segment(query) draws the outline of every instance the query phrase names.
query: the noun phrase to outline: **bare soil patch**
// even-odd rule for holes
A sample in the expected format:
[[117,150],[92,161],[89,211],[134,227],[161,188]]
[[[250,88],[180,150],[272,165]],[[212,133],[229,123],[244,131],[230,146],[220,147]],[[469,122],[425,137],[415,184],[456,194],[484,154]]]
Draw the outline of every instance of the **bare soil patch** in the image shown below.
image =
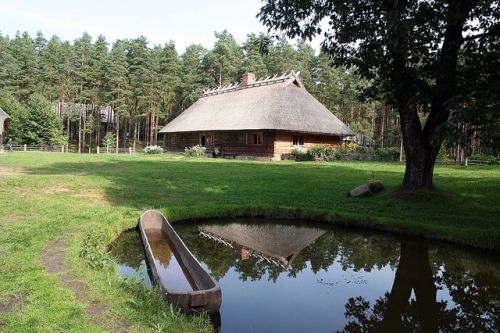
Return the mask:
[[0,219],[0,225],[14,224],[19,222],[22,221],[16,214],[10,214],[12,215],[5,216],[1,216]]
[[11,296],[5,301],[0,301],[0,313],[22,312],[24,309],[25,303],[25,299],[24,294],[25,293],[21,292]]
[[101,201],[106,201],[106,198],[104,193],[100,191],[94,190],[82,190],[75,194],[75,195],[79,197],[84,197],[97,199]]
[[71,191],[71,190],[65,187],[64,187],[54,186],[56,187],[52,187],[44,189],[43,192],[49,194],[66,193]]
[[3,177],[9,177],[17,175],[25,171],[21,168],[9,167],[0,165],[0,178]]
[[55,241],[50,243],[49,243],[45,249],[42,260],[47,271],[51,274],[56,275],[60,275],[61,284],[65,287],[71,289],[79,302],[86,304],[85,312],[87,316],[92,317],[91,322],[96,325],[102,325],[107,327],[111,327],[112,332],[125,332],[129,330],[129,325],[125,320],[121,319],[116,320],[108,315],[106,312],[108,308],[105,304],[97,303],[93,303],[88,291],[88,286],[83,282],[79,280],[71,272],[65,261],[65,255],[64,251],[69,247],[68,243],[60,241]]

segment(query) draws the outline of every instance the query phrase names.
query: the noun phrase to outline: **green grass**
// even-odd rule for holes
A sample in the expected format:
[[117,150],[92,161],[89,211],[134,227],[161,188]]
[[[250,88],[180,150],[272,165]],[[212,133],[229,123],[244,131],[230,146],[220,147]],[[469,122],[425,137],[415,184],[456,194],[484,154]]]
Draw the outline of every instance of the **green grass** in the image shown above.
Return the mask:
[[[108,317],[125,319],[136,332],[209,330],[206,320],[181,316],[172,312],[155,293],[119,279],[112,268],[93,270],[82,264],[79,254],[86,236],[93,230],[103,235],[104,243],[109,242],[124,229],[135,226],[141,211],[148,208],[161,209],[170,220],[247,215],[321,220],[339,224],[373,228],[446,240],[496,250],[500,250],[500,231],[498,227],[500,212],[500,168],[493,166],[437,166],[435,172],[436,190],[416,193],[405,193],[398,190],[405,167],[398,163],[356,162],[317,163],[311,162],[250,162],[213,159],[187,159],[169,154],[158,156],[132,155],[90,155],[43,153],[0,154],[0,303],[21,292],[27,301],[22,310],[15,313],[0,313],[0,330],[19,332],[89,331],[96,332],[109,330],[109,323],[93,323],[70,289],[61,286],[58,279],[45,271],[41,258],[48,243],[55,240],[63,240],[70,243],[67,253],[68,265],[77,277],[88,285],[92,302],[106,304]],[[382,180],[388,189],[372,197],[352,198],[345,196],[349,189],[373,179]]]

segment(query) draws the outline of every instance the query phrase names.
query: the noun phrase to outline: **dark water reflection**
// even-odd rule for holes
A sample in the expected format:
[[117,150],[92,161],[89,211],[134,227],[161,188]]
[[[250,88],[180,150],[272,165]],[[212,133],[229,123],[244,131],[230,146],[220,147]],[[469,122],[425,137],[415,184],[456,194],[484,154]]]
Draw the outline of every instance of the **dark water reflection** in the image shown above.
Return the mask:
[[[498,332],[500,296],[500,265],[497,257],[489,253],[444,244],[416,241],[372,233],[307,224],[254,220],[235,220],[222,222],[176,225],[175,229],[191,251],[219,282],[224,296],[221,309],[222,332],[457,332]],[[114,252],[121,266],[141,271],[140,264],[144,260],[138,234],[134,234],[139,243],[127,241],[125,246],[116,246]],[[117,252],[127,253],[135,245],[135,254],[121,255]]]

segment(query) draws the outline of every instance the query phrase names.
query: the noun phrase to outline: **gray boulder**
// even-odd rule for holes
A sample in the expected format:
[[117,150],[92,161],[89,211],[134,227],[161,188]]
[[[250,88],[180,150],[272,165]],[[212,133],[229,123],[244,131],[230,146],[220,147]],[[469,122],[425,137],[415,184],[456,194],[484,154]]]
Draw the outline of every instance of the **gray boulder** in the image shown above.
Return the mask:
[[349,192],[349,196],[354,197],[369,195],[380,192],[384,189],[384,187],[383,183],[379,182],[370,182],[372,183],[364,184],[353,189]]

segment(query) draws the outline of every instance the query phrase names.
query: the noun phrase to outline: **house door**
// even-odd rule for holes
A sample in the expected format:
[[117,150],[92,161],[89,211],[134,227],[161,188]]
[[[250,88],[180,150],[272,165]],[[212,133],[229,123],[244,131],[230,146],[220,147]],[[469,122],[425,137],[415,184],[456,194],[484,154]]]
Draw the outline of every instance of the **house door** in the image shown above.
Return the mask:
[[206,146],[206,137],[205,135],[201,135],[200,138],[200,145],[204,147]]

